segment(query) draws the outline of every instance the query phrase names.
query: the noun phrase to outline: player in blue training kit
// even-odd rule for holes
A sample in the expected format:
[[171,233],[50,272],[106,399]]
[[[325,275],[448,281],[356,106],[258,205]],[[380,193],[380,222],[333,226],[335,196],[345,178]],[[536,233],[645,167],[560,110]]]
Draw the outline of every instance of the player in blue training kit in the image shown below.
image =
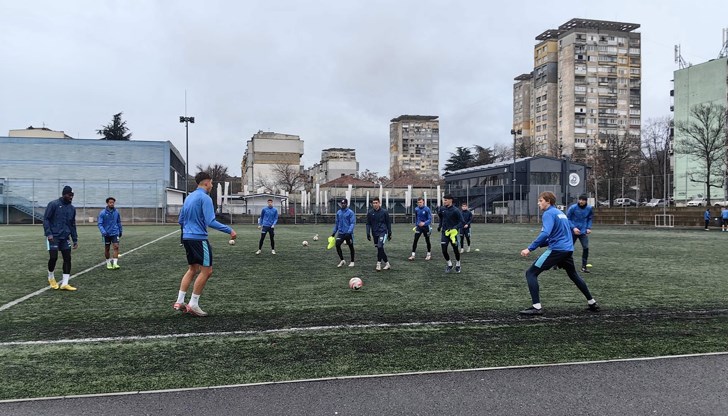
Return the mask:
[[540,273],[555,266],[565,270],[569,277],[587,299],[588,310],[594,312],[599,311],[599,307],[591,295],[585,282],[577,272],[573,260],[573,252],[574,248],[570,223],[566,215],[555,207],[555,194],[547,191],[540,194],[538,200],[538,206],[543,211],[541,232],[528,248],[522,250],[521,255],[525,257],[532,251],[540,247],[548,246],[547,250],[536,260],[526,272],[526,278],[533,306],[519,312],[524,315],[543,315],[543,310],[540,302],[538,277]]
[[587,267],[589,251],[589,236],[591,232],[593,217],[593,207],[587,204],[587,195],[580,195],[577,203],[570,206],[567,211],[567,217],[569,220],[573,236],[574,244],[578,239],[582,247],[581,270],[584,273],[590,273]]
[[463,219],[463,226],[460,232],[460,253],[463,253],[465,251],[464,246],[467,239],[467,252],[470,252],[471,240],[471,227],[473,216],[472,212],[468,209],[468,205],[466,202],[462,202],[461,207]]
[[431,260],[431,245],[430,236],[432,228],[432,213],[429,207],[425,206],[424,198],[418,197],[414,218],[415,223],[414,232],[415,232],[411,256],[407,259],[411,261],[415,260],[416,254],[416,250],[419,238],[424,234],[427,250],[425,260]]
[[271,254],[276,255],[274,236],[274,228],[277,223],[278,217],[278,210],[273,207],[273,200],[268,198],[267,202],[268,206],[262,209],[261,214],[258,220],[258,227],[261,231],[258,249],[255,254],[260,254],[266,234],[270,235]]
[[[78,238],[75,219],[76,213],[75,208],[72,204],[74,194],[70,186],[64,186],[62,193],[62,197],[49,203],[45,211],[43,223],[47,246],[50,257],[48,263],[48,281],[51,288],[72,291],[78,290],[69,284],[71,268],[71,249],[77,249],[78,245]],[[58,257],[59,250],[63,258],[63,279],[61,285],[56,282],[54,272]],[[73,243],[71,247],[71,239]]]
[[[198,188],[187,196],[179,215],[179,222],[183,230],[183,241],[189,266],[181,281],[177,300],[173,306],[175,310],[188,313],[194,316],[204,317],[208,315],[199,306],[199,298],[207,281],[212,273],[213,257],[212,248],[208,240],[208,227],[230,234],[232,240],[236,239],[237,235],[234,230],[216,220],[214,209],[209,193],[213,186],[210,175],[205,172],[199,172],[195,177]],[[193,292],[189,304],[184,303],[186,293],[194,278]]]
[[384,263],[383,270],[388,270],[391,268],[384,246],[387,240],[391,240],[392,234],[390,218],[387,210],[381,207],[380,199],[377,197],[372,198],[372,208],[367,214],[366,230],[367,240],[370,241],[374,238],[374,244],[377,249],[377,261],[375,271],[382,271],[382,263]]
[[349,247],[351,263],[349,263],[349,267],[355,267],[355,251],[353,241],[353,235],[356,219],[354,212],[348,208],[348,202],[345,198],[340,201],[340,208],[337,212],[334,226],[332,232],[332,237],[336,237],[336,250],[340,260],[337,267],[342,267],[347,263],[344,259],[341,247],[342,243],[346,242]]
[[443,206],[439,207],[438,212],[439,221],[438,231],[441,231],[441,246],[443,255],[447,263],[445,270],[446,273],[451,273],[453,266],[448,253],[448,246],[452,246],[456,260],[455,273],[461,273],[460,253],[458,249],[457,239],[458,231],[462,228],[463,222],[462,211],[453,205],[453,196],[448,194],[443,197]]
[[721,230],[724,232],[728,231],[728,207],[723,207],[721,210],[721,221],[722,219],[721,226]]
[[[105,248],[104,253],[106,261],[106,265],[107,269],[119,269],[118,261],[119,253],[119,241],[122,236],[123,229],[119,212],[115,208],[116,199],[112,197],[106,198],[107,207],[101,211],[98,217],[98,227],[101,233]],[[109,251],[113,245],[113,256]]]

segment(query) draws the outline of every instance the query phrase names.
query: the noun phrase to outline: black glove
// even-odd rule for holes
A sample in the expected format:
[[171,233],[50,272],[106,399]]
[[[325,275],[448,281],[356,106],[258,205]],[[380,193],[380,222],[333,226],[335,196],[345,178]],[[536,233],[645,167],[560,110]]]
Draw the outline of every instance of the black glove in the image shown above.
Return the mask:
[[371,241],[371,237],[368,233],[367,235],[367,240],[370,241]]
[[392,233],[389,233],[388,236],[388,240],[390,240],[391,242],[392,238]]
[[439,224],[437,230],[439,232],[441,232],[442,228],[441,224],[440,226]]
[[334,233],[336,232],[332,233],[331,237],[335,237],[336,233]]

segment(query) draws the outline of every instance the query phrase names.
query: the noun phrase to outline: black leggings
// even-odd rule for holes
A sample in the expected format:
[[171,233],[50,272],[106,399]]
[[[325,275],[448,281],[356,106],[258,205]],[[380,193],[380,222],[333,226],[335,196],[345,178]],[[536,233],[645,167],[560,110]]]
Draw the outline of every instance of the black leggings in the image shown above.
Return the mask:
[[345,241],[347,242],[350,250],[350,254],[351,262],[354,262],[355,256],[355,251],[351,234],[339,234],[336,239],[336,247],[337,253],[340,259],[343,260],[343,253],[341,247],[342,243]]
[[[415,235],[412,247],[412,252],[416,252],[417,245],[420,237],[423,233],[415,233]],[[427,247],[427,252],[430,253],[431,251],[430,233],[424,233],[426,243]]]
[[[449,237],[443,237],[443,241],[441,241],[441,246],[443,255],[446,261],[450,261],[450,257],[448,253],[448,245],[452,246],[455,255],[455,259],[460,262],[460,251],[459,253],[457,242],[453,243],[450,241]],[[444,241],[444,238],[447,238],[448,241]]]
[[266,231],[261,231],[261,236],[259,241],[259,245],[258,250],[262,249],[266,234],[267,232],[270,236],[270,240],[271,250],[275,250],[274,232],[274,228],[271,228]]
[[[71,250],[62,250],[61,252],[63,259],[63,267],[62,265],[63,274],[70,274],[71,268]],[[58,258],[58,250],[49,250],[50,257],[48,263],[48,271],[53,272],[55,268]]]

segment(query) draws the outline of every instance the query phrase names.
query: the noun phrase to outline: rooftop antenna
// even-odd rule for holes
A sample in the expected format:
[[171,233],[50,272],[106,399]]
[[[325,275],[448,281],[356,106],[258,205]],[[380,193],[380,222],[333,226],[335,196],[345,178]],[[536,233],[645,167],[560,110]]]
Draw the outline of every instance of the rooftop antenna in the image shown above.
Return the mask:
[[728,56],[728,28],[724,28],[723,30],[722,28],[722,48],[719,54],[718,58],[723,58]]
[[678,45],[675,45],[674,49],[675,63],[678,64],[679,69],[683,69],[693,65],[690,63],[685,61],[681,54],[681,47],[678,43]]

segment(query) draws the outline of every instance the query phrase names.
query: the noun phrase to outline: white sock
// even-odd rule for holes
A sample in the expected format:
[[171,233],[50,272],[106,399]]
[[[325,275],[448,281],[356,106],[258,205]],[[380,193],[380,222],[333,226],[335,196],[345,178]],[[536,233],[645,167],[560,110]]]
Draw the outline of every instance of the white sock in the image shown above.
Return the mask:
[[411,256],[413,257],[417,254],[415,252],[412,252]]
[[593,299],[588,300],[588,304],[591,305],[596,303],[596,300],[592,298]]
[[49,279],[53,279],[55,278],[54,275],[54,271],[48,271],[48,279],[51,280]]
[[461,266],[460,261],[456,261],[456,266]]
[[63,274],[62,285],[67,285],[69,281],[70,277],[70,274]]
[[180,290],[178,293],[177,303],[184,303],[185,295],[186,297],[186,292]]
[[428,251],[426,255],[428,256],[431,256],[431,253],[429,252]]
[[199,300],[200,295],[198,295],[192,294],[191,297],[189,304],[191,306],[198,306]]
[[113,258],[112,261],[113,264],[116,265],[118,264],[118,258]]
[[447,266],[450,267],[452,266],[452,263],[449,259],[447,262]]
[[532,305],[534,306],[533,307],[537,309],[541,309],[542,307],[540,303],[536,303]]
[[107,265],[111,264],[111,259],[106,259],[106,263]]

